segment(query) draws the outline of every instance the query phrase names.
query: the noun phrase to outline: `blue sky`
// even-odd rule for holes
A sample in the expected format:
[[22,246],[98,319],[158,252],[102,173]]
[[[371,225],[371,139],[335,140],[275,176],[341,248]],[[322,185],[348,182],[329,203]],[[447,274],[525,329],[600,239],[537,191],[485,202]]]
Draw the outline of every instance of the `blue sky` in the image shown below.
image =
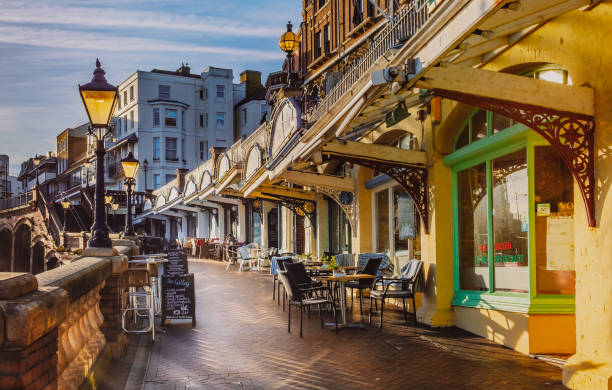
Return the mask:
[[232,68],[236,76],[246,68],[262,71],[264,80],[268,73],[279,69],[284,56],[278,47],[278,38],[285,29],[286,21],[291,20],[296,26],[300,22],[301,0],[133,0],[113,1],[107,0],[87,1],[65,0],[0,0],[0,127],[0,154],[9,154],[11,161],[11,173],[17,175],[21,161],[37,153],[41,154],[56,149],[55,136],[64,129],[85,122],[86,115],[77,93],[77,83],[85,83],[91,79],[96,57],[100,58],[108,80],[116,86],[136,70],[150,70],[154,68],[174,70],[183,62],[189,63],[193,73],[200,73],[207,65]]

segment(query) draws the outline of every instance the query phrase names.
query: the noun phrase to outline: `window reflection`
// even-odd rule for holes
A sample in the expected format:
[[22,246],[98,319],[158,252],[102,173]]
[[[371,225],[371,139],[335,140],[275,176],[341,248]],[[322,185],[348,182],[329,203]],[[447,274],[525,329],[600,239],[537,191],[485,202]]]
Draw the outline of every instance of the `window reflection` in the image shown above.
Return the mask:
[[478,290],[487,291],[489,287],[488,252],[487,201],[486,165],[484,163],[458,172],[459,218],[459,249],[460,271],[460,289],[465,290]]
[[528,228],[529,224],[528,207],[528,182],[526,158],[526,151],[523,149],[492,161],[492,176],[493,222],[494,242],[493,255],[495,284],[495,291],[527,292],[529,285],[528,250]]

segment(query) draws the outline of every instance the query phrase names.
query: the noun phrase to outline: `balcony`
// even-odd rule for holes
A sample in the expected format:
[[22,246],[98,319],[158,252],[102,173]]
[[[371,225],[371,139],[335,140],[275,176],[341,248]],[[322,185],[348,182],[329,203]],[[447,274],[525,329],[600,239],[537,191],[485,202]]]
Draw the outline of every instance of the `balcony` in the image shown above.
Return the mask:
[[368,73],[377,61],[391,48],[399,44],[404,42],[416,34],[425,24],[429,20],[430,14],[428,11],[429,0],[414,0],[396,14],[394,21],[386,24],[376,35],[363,55],[348,68],[334,87],[326,96],[315,104],[306,114],[306,121],[312,124],[318,120],[344,95],[351,90],[356,82],[361,79],[364,74]]

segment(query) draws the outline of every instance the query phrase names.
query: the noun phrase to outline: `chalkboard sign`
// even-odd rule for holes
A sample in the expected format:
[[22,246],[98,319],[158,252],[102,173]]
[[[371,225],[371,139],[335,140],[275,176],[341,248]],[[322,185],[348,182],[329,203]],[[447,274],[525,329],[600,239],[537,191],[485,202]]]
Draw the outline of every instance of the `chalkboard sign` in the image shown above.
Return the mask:
[[195,299],[194,276],[192,273],[178,276],[162,276],[162,325],[170,321],[167,320],[182,319],[192,319],[192,326],[195,326],[196,321],[195,312]]
[[178,276],[183,275],[189,273],[188,269],[188,265],[187,254],[185,249],[174,249],[166,251],[167,254],[168,262],[164,263],[164,275],[171,276]]

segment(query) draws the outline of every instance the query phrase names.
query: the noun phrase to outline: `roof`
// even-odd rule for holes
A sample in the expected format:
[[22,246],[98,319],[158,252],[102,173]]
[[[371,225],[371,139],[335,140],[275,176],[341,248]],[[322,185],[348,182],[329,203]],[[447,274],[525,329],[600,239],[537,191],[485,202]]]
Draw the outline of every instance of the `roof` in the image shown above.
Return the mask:
[[266,96],[266,91],[265,87],[258,90],[258,91],[251,95],[243,99],[234,106],[239,106],[253,100],[265,100]]
[[156,69],[151,70],[152,73],[156,73],[175,76],[193,78],[201,79],[201,75],[197,74],[187,73],[182,73],[178,71],[171,71]]

